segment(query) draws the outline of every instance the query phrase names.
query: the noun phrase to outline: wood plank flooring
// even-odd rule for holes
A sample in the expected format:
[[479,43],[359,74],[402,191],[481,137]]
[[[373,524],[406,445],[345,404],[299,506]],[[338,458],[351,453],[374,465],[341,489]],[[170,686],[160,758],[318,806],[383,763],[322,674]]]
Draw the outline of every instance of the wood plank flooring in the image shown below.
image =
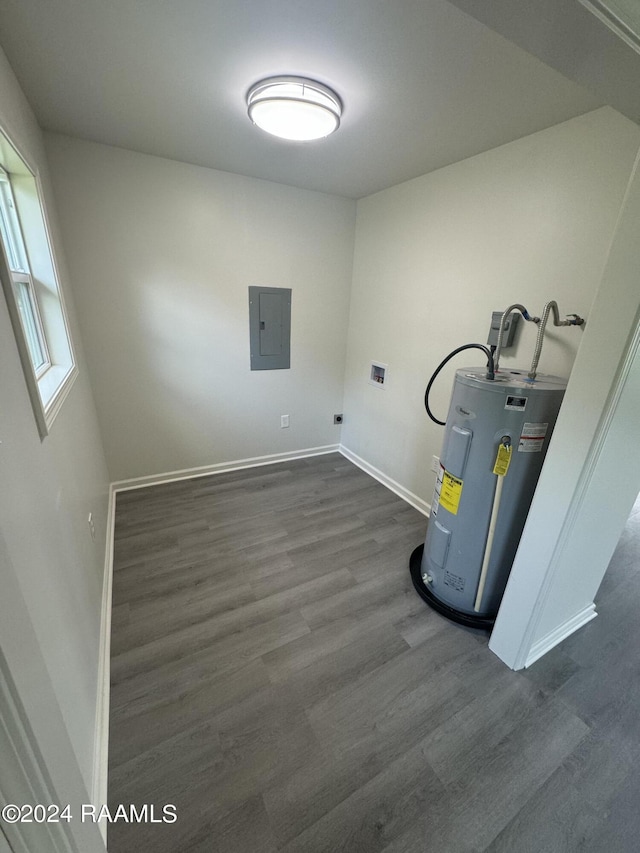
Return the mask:
[[630,853],[638,850],[640,762],[640,619],[640,505],[630,520],[599,595],[599,617],[525,673],[511,673],[487,648],[487,635],[453,625],[427,608],[412,588],[408,568],[409,554],[423,540],[427,519],[337,453],[122,493],[117,501],[113,602],[109,806],[154,804],[157,819],[166,803],[177,806],[176,823],[113,823],[109,828],[109,853],[339,853],[563,853]]

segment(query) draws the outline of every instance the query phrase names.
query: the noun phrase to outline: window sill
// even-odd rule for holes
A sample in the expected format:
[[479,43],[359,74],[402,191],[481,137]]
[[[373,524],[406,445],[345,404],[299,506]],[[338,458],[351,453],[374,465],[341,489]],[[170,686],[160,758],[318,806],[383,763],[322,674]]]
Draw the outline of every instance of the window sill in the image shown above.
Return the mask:
[[49,430],[62,406],[72,387],[78,374],[78,370],[75,364],[68,365],[54,365],[45,372],[37,382],[39,396],[47,431]]

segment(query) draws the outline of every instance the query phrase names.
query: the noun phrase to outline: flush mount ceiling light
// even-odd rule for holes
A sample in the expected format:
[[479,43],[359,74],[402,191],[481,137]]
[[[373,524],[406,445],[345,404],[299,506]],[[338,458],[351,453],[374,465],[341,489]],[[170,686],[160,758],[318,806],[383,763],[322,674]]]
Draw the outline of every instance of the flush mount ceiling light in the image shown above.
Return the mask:
[[342,107],[339,97],[329,88],[315,81],[300,77],[287,77],[266,78],[252,86],[247,95],[248,114],[253,123],[266,132],[282,138],[297,141],[307,141],[328,136],[339,127]]

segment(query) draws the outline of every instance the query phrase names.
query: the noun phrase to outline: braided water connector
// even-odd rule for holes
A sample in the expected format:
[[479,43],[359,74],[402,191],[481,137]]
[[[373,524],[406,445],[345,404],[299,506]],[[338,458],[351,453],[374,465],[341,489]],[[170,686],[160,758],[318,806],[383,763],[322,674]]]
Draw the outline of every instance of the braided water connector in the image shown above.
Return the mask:
[[503,341],[504,332],[507,320],[511,313],[517,310],[521,313],[524,319],[536,323],[540,323],[540,317],[532,317],[524,306],[515,302],[503,312],[500,322],[497,344],[494,356],[494,367],[496,372],[498,371],[499,363]]
[[530,370],[528,376],[528,381],[534,381],[536,377],[538,364],[542,348],[545,329],[550,313],[553,312],[553,320],[555,326],[580,326],[584,324],[585,320],[576,314],[569,314],[565,320],[560,320],[557,302],[554,299],[545,304],[539,325],[536,343]]

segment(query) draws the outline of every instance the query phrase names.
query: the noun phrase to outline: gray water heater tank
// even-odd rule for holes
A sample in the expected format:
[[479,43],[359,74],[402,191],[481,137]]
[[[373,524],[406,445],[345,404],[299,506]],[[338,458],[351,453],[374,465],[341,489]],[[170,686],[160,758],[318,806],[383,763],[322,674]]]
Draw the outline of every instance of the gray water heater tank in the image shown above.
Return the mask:
[[[430,518],[421,561],[422,582],[432,597],[460,614],[491,619],[496,615],[508,578],[565,390],[566,380],[539,373],[534,383],[527,381],[527,370],[501,370],[494,381],[485,379],[485,371],[477,368],[457,369],[447,421]],[[503,478],[491,549],[480,602],[476,601],[487,542],[498,478],[494,470],[500,446],[511,447],[507,472]]]

